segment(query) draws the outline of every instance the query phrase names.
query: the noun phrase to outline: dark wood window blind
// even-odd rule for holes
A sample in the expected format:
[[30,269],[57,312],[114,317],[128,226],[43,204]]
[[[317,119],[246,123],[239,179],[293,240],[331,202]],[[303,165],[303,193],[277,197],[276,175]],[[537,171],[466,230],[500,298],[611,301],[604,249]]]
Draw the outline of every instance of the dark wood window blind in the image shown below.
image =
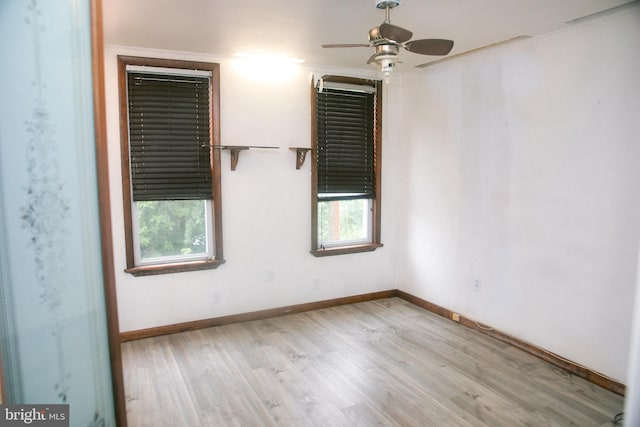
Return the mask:
[[171,75],[135,72],[128,71],[127,75],[129,118],[129,142],[132,192],[134,201],[162,200],[191,200],[212,199],[212,183],[210,135],[210,85],[208,77]]
[[317,192],[319,201],[365,198],[375,199],[376,193],[375,160],[375,139],[374,135],[375,119],[375,93],[328,88],[324,88],[321,92],[316,92],[318,141],[317,166],[318,185]]

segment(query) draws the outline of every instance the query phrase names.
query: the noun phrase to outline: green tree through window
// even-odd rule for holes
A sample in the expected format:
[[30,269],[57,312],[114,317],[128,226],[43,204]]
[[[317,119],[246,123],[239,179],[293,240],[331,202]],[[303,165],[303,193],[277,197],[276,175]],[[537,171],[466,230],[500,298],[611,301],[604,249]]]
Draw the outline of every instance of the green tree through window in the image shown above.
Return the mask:
[[174,256],[206,253],[205,201],[199,200],[185,200],[183,201],[147,201],[137,202],[139,234],[141,257],[145,259],[166,256]]
[[369,204],[367,199],[357,199],[351,200],[318,202],[318,237],[321,242],[354,241],[367,238],[369,225]]

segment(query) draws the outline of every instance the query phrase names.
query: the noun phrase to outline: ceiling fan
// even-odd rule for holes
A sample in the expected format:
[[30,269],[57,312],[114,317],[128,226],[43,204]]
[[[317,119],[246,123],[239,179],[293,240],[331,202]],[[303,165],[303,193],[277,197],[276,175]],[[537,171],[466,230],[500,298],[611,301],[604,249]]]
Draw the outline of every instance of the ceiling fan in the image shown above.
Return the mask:
[[453,47],[454,43],[452,40],[442,39],[426,39],[410,40],[413,35],[412,31],[390,24],[390,10],[396,7],[400,4],[400,0],[376,0],[376,7],[379,9],[385,9],[385,20],[380,26],[372,28],[368,33],[369,44],[322,44],[323,48],[373,47],[375,47],[375,53],[368,59],[367,63],[370,64],[376,62],[387,80],[398,61],[398,55],[401,47],[411,52],[424,55],[445,55],[449,53]]

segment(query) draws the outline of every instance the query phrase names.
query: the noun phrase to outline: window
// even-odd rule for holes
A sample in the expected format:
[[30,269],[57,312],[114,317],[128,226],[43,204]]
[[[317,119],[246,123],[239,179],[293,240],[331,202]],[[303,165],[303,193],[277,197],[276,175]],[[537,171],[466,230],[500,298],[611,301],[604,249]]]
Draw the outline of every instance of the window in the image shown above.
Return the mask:
[[382,246],[380,242],[380,209],[381,83],[375,81],[335,76],[324,76],[312,90],[313,149],[314,159],[312,166],[312,255],[321,256],[370,251]]
[[137,275],[157,274],[213,268],[224,262],[222,256],[220,165],[220,153],[213,147],[219,144],[219,64],[118,56],[119,76],[122,166],[127,272]]

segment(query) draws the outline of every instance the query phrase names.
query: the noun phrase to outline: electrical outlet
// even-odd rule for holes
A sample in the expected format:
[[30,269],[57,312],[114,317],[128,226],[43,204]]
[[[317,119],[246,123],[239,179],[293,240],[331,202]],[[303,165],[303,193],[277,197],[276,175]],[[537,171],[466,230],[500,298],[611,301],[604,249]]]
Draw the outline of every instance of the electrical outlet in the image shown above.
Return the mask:
[[211,295],[211,299],[213,304],[219,304],[221,301],[221,291],[216,289],[215,291],[214,289]]
[[480,292],[481,290],[481,281],[479,277],[475,277],[474,280],[473,286],[475,291]]
[[275,271],[271,269],[268,269],[266,273],[266,281],[267,283],[271,283],[275,281]]
[[460,315],[461,314],[453,312],[455,313],[452,313],[452,320],[458,322],[460,321]]

